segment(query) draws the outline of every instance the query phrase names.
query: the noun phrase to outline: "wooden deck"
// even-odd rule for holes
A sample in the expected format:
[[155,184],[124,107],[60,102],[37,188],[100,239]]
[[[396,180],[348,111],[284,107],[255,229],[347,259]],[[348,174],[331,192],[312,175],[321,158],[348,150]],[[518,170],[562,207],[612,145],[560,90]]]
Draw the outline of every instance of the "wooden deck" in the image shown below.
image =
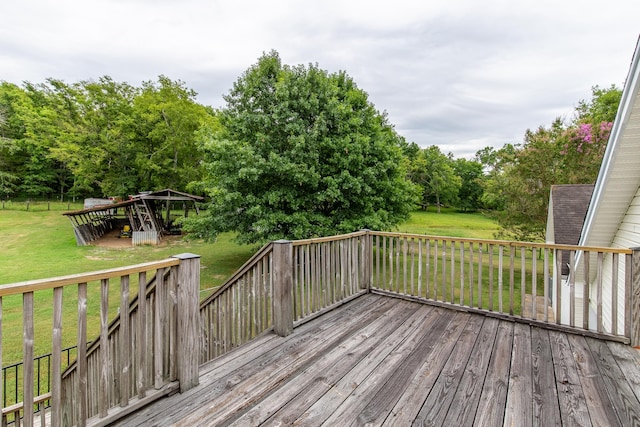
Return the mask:
[[270,333],[200,367],[200,385],[182,394],[174,394],[138,411],[116,425],[130,426],[293,425],[416,425],[549,426],[560,425],[625,426],[640,425],[640,353],[628,346],[458,311],[368,293],[297,328],[285,339]]

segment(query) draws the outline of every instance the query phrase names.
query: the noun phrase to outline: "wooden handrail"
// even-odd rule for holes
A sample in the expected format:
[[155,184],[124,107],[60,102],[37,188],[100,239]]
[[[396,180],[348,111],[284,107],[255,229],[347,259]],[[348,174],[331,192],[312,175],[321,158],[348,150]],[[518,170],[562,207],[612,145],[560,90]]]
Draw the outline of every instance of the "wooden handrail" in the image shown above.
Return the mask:
[[445,241],[452,241],[466,243],[475,243],[501,245],[508,247],[546,248],[550,249],[567,250],[594,252],[615,253],[624,254],[631,254],[633,250],[626,248],[618,248],[598,247],[556,244],[516,241],[497,240],[470,238],[462,238],[447,236],[442,236],[392,232],[371,231],[370,234],[374,236],[397,237],[402,238],[415,238]]
[[43,290],[50,289],[105,279],[124,276],[154,269],[170,267],[175,266],[180,264],[180,260],[175,258],[169,258],[164,260],[144,263],[135,265],[110,269],[70,275],[58,277],[21,282],[0,286],[0,297],[15,295]]
[[295,246],[308,245],[308,244],[328,242],[343,240],[355,237],[363,236],[370,232],[367,230],[362,230],[360,231],[338,235],[333,236],[312,238],[307,239],[295,240],[291,241],[292,245]]

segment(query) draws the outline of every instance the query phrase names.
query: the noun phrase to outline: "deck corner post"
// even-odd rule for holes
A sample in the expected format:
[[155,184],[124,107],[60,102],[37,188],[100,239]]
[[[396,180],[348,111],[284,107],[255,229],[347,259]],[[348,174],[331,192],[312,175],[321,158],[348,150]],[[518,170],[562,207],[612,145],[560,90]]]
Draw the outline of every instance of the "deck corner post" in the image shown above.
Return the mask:
[[630,337],[630,344],[635,347],[640,345],[640,247],[630,248],[633,252],[631,256],[631,263],[630,278],[627,277],[627,282],[629,282],[626,287],[630,292],[630,298],[627,299],[629,306],[627,309],[631,313],[627,313],[627,322],[629,322],[629,316],[631,324]]
[[362,266],[363,270],[362,275],[361,289],[365,289],[370,292],[372,284],[373,259],[372,246],[372,241],[371,230],[367,229],[360,230],[365,233],[363,237],[361,242],[362,248]]
[[194,387],[199,384],[200,326],[199,300],[200,278],[200,256],[188,253],[172,256],[180,260],[180,265],[178,269],[177,292],[177,330],[178,344],[177,377],[179,381],[181,393]]
[[293,246],[291,241],[283,240],[274,241],[273,250],[273,320],[275,333],[283,337],[293,333]]

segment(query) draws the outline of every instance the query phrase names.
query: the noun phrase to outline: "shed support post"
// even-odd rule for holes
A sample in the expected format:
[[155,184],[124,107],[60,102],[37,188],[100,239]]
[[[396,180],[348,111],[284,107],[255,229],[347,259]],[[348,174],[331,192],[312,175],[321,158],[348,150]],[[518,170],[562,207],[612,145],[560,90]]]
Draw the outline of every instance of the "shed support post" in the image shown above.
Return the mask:
[[188,253],[172,256],[181,260],[178,271],[177,286],[177,332],[178,342],[177,379],[179,380],[181,393],[194,387],[199,384],[200,326],[199,299],[200,277],[200,256]]
[[283,337],[293,333],[293,247],[292,242],[285,240],[274,241],[273,252],[273,314],[274,330],[276,334]]

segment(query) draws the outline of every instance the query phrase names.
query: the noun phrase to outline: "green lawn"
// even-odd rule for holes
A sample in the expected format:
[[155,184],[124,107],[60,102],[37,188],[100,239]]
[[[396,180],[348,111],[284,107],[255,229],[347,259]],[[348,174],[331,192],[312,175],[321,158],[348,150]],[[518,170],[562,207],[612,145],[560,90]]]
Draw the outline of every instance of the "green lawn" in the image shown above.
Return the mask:
[[494,234],[500,229],[495,221],[488,216],[482,213],[463,213],[451,208],[441,208],[441,212],[437,213],[435,209],[430,207],[428,211],[416,211],[412,213],[410,219],[398,227],[398,232],[439,236],[487,239],[494,239]]
[[95,246],[76,246],[72,225],[68,218],[62,215],[63,210],[34,211],[0,209],[0,251],[2,258],[0,265],[0,285],[22,281],[111,268],[163,259],[184,252],[189,252],[201,255],[203,268],[201,274],[203,288],[218,286],[254,252],[255,246],[238,246],[232,242],[233,235],[229,233],[222,234],[215,243],[206,243],[202,241],[178,241],[156,246],[144,246],[114,249]]

